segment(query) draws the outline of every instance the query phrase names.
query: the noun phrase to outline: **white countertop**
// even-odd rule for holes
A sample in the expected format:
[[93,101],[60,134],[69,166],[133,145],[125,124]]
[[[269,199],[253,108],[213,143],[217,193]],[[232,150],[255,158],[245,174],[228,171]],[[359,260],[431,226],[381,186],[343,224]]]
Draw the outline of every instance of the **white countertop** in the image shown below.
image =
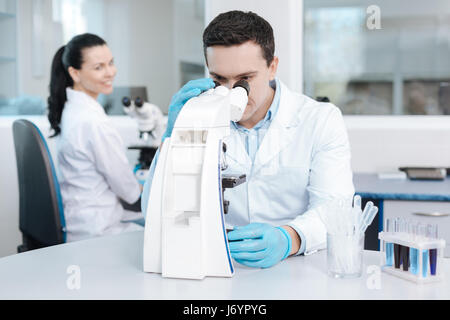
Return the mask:
[[[5,257],[0,259],[0,299],[174,299],[203,300],[276,299],[450,299],[450,281],[449,283],[450,259],[444,259],[443,267],[447,277],[442,282],[419,285],[382,272],[380,280],[381,289],[370,289],[366,282],[375,275],[366,273],[369,265],[379,265],[379,251],[364,251],[363,276],[355,279],[333,279],[326,274],[326,251],[322,251],[309,256],[290,257],[270,269],[260,269],[248,268],[235,263],[235,275],[231,278],[206,278],[202,280],[186,280],[162,278],[160,274],[144,273],[142,267],[143,231],[123,234],[64,244]],[[67,280],[75,275],[66,272],[70,265],[78,265],[80,272],[80,289],[68,289]]]

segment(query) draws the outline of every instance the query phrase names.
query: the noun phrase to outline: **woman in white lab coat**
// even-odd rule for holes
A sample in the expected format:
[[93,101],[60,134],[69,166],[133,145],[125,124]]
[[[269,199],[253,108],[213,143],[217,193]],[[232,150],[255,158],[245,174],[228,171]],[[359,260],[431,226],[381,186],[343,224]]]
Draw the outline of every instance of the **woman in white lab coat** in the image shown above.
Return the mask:
[[59,49],[53,58],[50,87],[50,95],[48,99],[48,118],[57,140],[57,160],[58,176],[63,200],[68,242],[98,236],[142,229],[140,225],[123,221],[128,213],[121,205],[119,197],[131,205],[140,199],[141,188],[133,173],[126,157],[124,144],[117,131],[110,122],[104,110],[97,100],[98,94],[110,94],[113,89],[112,85],[116,72],[112,54],[105,41],[94,34],[83,34],[75,37],[66,45]]

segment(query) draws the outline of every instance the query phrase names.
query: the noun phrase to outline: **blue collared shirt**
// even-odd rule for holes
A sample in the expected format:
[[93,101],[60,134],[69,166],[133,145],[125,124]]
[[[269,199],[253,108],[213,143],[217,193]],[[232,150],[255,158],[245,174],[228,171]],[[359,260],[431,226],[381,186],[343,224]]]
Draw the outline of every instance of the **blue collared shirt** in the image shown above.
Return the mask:
[[242,126],[235,122],[231,122],[233,127],[238,131],[244,145],[249,156],[253,163],[258,149],[261,144],[266,133],[279,108],[280,94],[280,86],[279,81],[280,80],[276,79],[270,82],[270,86],[275,90],[275,94],[271,105],[269,109],[264,118],[257,123],[253,128],[249,129]]

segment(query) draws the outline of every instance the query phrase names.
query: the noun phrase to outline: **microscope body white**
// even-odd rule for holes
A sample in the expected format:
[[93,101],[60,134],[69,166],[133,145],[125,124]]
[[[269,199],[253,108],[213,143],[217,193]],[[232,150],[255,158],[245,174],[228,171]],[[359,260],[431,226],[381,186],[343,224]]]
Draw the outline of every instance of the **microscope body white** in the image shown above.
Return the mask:
[[222,150],[222,141],[230,132],[230,118],[234,111],[234,119],[239,120],[247,103],[247,92],[242,88],[229,89],[219,86],[189,100],[178,115],[171,137],[166,139],[160,152],[153,179],[148,204],[144,240],[144,271],[162,273],[163,277],[198,279],[208,276],[231,277],[234,271],[229,249],[223,213],[221,162]]
[[124,112],[137,121],[139,132],[151,132],[155,130],[160,126],[161,127],[164,121],[164,116],[159,107],[153,104],[146,102],[144,102],[142,106],[138,108],[132,100],[130,107],[123,107]]

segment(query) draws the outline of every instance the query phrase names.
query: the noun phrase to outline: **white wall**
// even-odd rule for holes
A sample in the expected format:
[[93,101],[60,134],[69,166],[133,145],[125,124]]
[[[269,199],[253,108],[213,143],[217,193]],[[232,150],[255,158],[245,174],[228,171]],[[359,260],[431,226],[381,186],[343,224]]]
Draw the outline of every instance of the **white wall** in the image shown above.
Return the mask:
[[[40,97],[45,101],[48,95],[48,86],[50,79],[50,70],[52,58],[57,49],[62,45],[62,33],[61,25],[52,21],[52,8],[51,1],[43,1],[43,11],[42,22],[43,22],[40,47],[38,48],[32,46],[33,29],[32,22],[32,0],[21,0],[17,2],[17,31],[18,53],[18,87],[19,95],[26,94]],[[33,56],[36,50],[40,50],[42,57],[42,68],[44,71],[42,76],[34,77],[32,71]]]
[[180,66],[180,62],[185,62],[203,66],[205,66],[203,51],[202,35],[204,28],[204,0],[175,0],[174,9],[174,28],[173,32],[174,52],[175,56],[174,63],[174,79],[176,80],[177,90],[183,85],[182,80]]
[[115,57],[115,62],[118,68],[118,72],[115,82],[115,86],[146,86],[150,102],[158,105],[165,114],[172,95],[177,86],[174,80],[174,45],[173,41],[174,15],[174,0],[135,0],[131,1],[115,0],[108,0],[104,2],[105,12],[105,37]]

